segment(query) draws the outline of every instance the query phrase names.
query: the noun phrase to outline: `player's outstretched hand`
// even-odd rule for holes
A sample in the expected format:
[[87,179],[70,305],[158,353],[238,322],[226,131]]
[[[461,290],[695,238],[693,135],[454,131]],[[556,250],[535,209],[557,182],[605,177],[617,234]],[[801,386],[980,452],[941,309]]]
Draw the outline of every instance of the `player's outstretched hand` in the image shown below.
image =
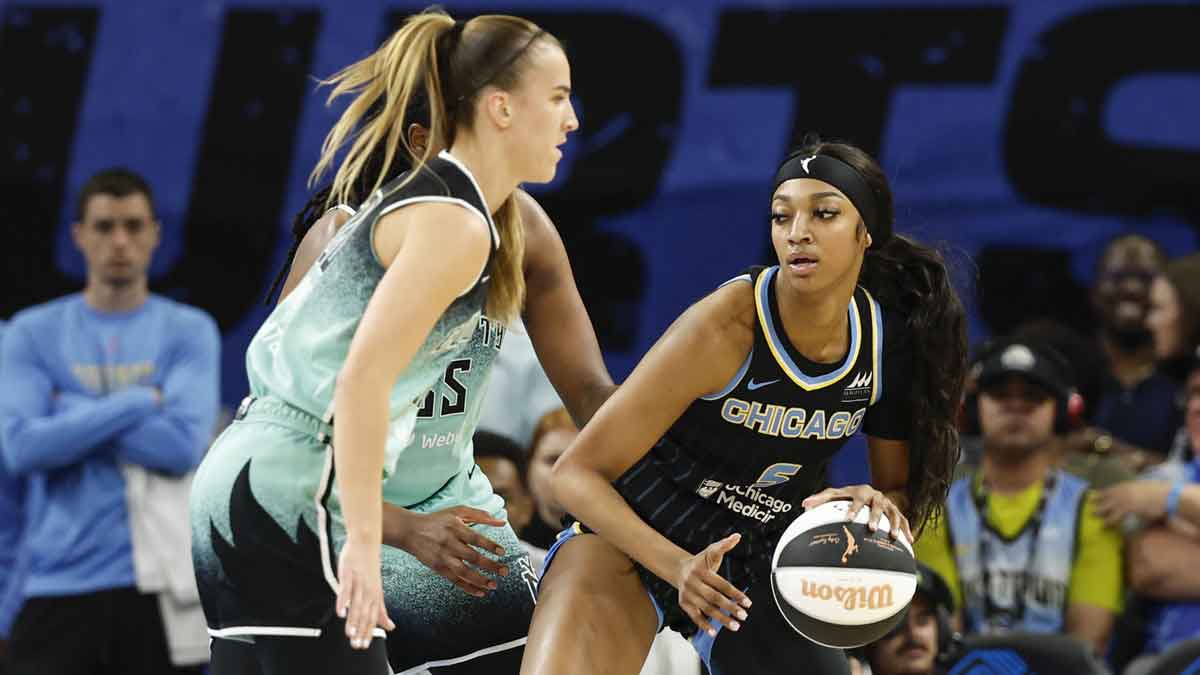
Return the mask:
[[747,616],[745,609],[751,606],[750,599],[726,580],[716,573],[725,554],[734,548],[740,540],[740,534],[734,533],[710,545],[698,554],[684,560],[674,584],[678,590],[680,606],[700,629],[712,636],[716,636],[716,629],[710,625],[709,618],[715,621],[736,632],[740,627],[739,620],[744,621]]
[[478,571],[482,570],[505,577],[509,571],[506,566],[482,554],[479,549],[490,551],[500,557],[506,552],[500,545],[468,526],[474,523],[502,527],[505,521],[494,518],[484,511],[464,506],[458,506],[426,514],[414,512],[399,546],[432,570],[450,581],[467,593],[482,598],[485,593],[498,587],[495,582]]
[[886,515],[890,525],[890,537],[895,540],[899,532],[904,532],[910,545],[914,540],[908,520],[894,503],[882,492],[866,484],[837,488],[828,488],[805,499],[801,505],[807,510],[827,502],[840,499],[850,499],[851,503],[847,519],[852,519],[864,505],[869,506],[868,528],[873,532],[878,526],[880,515]]
[[389,631],[396,627],[387,615],[382,589],[380,555],[380,546],[378,542],[357,542],[351,538],[344,546],[339,557],[338,579],[339,587],[336,603],[337,615],[345,620],[345,631],[352,648],[361,650],[369,648],[376,624]]

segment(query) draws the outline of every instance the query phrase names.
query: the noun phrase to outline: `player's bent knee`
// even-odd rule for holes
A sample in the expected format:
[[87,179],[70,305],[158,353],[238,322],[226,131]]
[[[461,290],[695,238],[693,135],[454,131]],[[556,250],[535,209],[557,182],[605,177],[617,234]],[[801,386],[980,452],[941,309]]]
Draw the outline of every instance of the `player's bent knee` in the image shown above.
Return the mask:
[[624,615],[636,624],[644,624],[657,628],[657,616],[633,564],[629,557],[596,535],[578,535],[561,547],[553,563],[542,580],[539,590],[539,610],[549,612],[570,612],[571,620],[581,628],[593,624],[610,626],[613,615]]

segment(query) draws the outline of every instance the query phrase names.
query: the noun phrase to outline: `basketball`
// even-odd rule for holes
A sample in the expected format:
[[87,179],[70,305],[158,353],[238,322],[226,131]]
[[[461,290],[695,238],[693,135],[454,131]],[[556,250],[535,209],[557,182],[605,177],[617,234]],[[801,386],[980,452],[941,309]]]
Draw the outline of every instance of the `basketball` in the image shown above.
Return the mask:
[[887,634],[901,619],[914,594],[917,583],[915,563],[911,546],[904,535],[892,540],[886,517],[881,518],[878,529],[872,533],[866,527],[870,509],[864,505],[852,521],[846,520],[850,501],[840,500],[825,503],[802,513],[785,531],[773,555],[771,583],[776,604],[787,622],[799,633],[813,642],[832,648],[852,648],[872,642]]

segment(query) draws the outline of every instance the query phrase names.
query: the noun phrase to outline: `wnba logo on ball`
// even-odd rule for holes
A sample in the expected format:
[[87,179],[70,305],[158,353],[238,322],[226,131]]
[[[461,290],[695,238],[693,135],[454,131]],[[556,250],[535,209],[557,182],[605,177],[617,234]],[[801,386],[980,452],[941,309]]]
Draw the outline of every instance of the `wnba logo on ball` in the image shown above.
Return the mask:
[[845,610],[850,611],[860,608],[874,610],[891,607],[895,604],[892,587],[888,585],[870,586],[835,586],[802,580],[801,595],[825,601],[835,601],[841,603]]

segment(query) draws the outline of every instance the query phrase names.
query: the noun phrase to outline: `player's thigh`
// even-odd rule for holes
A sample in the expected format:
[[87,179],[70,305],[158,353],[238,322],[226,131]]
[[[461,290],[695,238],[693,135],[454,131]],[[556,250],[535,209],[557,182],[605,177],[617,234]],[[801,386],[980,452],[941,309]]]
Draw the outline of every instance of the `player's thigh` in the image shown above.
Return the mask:
[[763,581],[752,586],[747,592],[753,603],[738,632],[722,628],[715,639],[706,643],[703,634],[697,634],[693,641],[712,675],[766,675],[785,671],[791,664],[806,663],[806,672],[815,675],[849,675],[849,665],[844,651],[818,645],[799,634],[785,621],[777,607],[768,582]]
[[539,585],[538,602],[527,645],[522,673],[583,672],[610,673],[638,672],[657,631],[659,616],[631,560],[612,545],[593,534],[575,535],[561,545],[548,565]]

